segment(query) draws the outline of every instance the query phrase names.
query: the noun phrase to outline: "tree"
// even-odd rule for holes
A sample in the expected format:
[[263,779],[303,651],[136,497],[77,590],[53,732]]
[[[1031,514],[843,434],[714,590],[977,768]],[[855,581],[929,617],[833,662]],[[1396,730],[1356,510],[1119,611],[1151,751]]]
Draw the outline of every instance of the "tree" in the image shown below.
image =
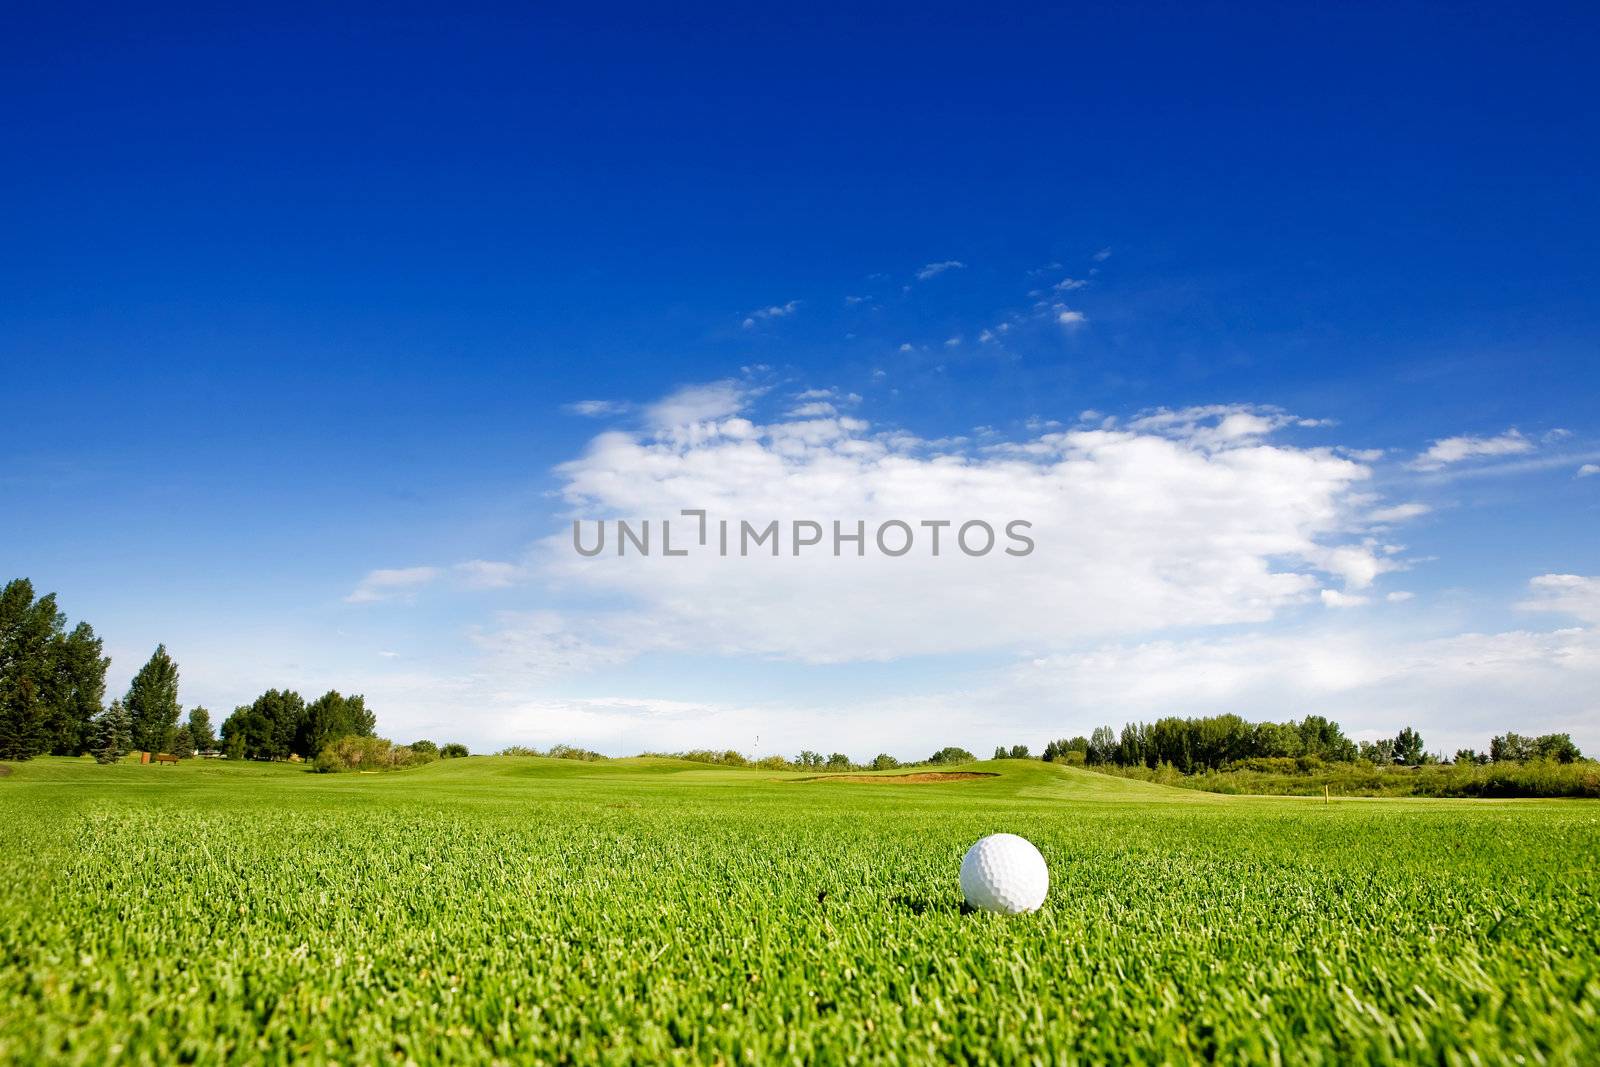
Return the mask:
[[121,701],[115,698],[99,718],[96,724],[95,754],[97,762],[104,764],[114,763],[124,757],[132,749],[131,732],[131,719]]
[[196,750],[190,729],[187,723],[179,726],[172,732],[171,751],[181,758],[189,758]]
[[217,744],[217,740],[214,734],[209,711],[204,706],[198,706],[190,710],[188,718],[188,728],[191,741],[196,749],[202,752],[214,750]]
[[1457,749],[1454,758],[1454,762],[1459,765],[1480,765],[1487,762],[1488,756],[1477,753],[1473,748]]
[[1117,746],[1116,735],[1109,726],[1095,727],[1090,736],[1087,755],[1087,761],[1091,764],[1098,765],[1114,762]]
[[154,752],[168,751],[179,716],[178,689],[179,674],[177,665],[168,654],[164,645],[159,645],[148,661],[135,676],[123,701],[132,722],[133,745],[136,749]]
[[1122,729],[1113,761],[1122,766],[1137,766],[1145,762],[1146,732],[1143,724],[1127,723]]
[[1377,766],[1387,766],[1393,762],[1393,741],[1389,739],[1382,739],[1376,742],[1360,742],[1358,750],[1359,758],[1367,760]]
[[342,737],[351,736],[371,737],[375,733],[375,715],[366,708],[362,695],[343,696],[336,691],[331,690],[304,708],[291,749],[306,757],[314,756],[330,743]]
[[420,740],[414,741],[408,746],[412,752],[423,755],[432,756],[437,756],[439,753],[439,748],[432,740]]
[[1535,758],[1564,763],[1571,763],[1582,757],[1580,752],[1568,733],[1542,735],[1533,742]]
[[852,768],[852,764],[848,756],[841,753],[836,752],[829,755],[826,762],[827,769],[834,770],[848,770]]
[[305,742],[306,707],[302,697],[294,691],[273,689],[265,692],[250,705],[238,707],[222,725],[223,752],[231,758],[262,759],[283,759],[292,754],[315,755],[307,750],[297,751],[297,747]]
[[439,753],[441,757],[446,759],[455,758],[461,758],[469,755],[469,750],[464,744],[458,743],[447,743],[440,748]]
[[106,673],[110,660],[102,655],[103,645],[88,622],[81,622],[67,635],[58,635],[54,643],[51,695],[51,751],[58,755],[79,755],[89,750],[95,742],[94,721],[103,709]]
[[65,622],[51,594],[35,599],[32,584],[26,579],[15,579],[0,590],[0,759],[27,760],[51,749],[52,710],[49,703],[54,681],[53,652]]
[[1422,762],[1424,745],[1422,736],[1409,726],[1402,729],[1393,742],[1393,755],[1395,762],[1415,767]]
[[978,759],[974,754],[962,748],[954,746],[947,746],[932,754],[926,762],[937,765],[945,764],[974,762]]
[[1523,762],[1534,758],[1535,750],[1535,740],[1512,732],[1503,735],[1492,738],[1490,749],[1491,759],[1495,762]]
[[900,764],[899,761],[887,753],[881,753],[876,756],[872,762],[872,768],[875,770],[886,770],[899,768]]
[[1305,755],[1316,757],[1328,762],[1353,762],[1358,756],[1357,746],[1344,736],[1338,724],[1319,715],[1308,715],[1298,725]]

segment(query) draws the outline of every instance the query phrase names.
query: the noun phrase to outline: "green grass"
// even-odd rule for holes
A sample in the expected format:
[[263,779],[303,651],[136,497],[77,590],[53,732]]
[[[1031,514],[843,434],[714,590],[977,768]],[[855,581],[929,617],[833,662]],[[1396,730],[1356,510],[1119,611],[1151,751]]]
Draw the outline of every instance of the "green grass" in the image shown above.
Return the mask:
[[[512,1062],[1188,1061],[1600,1063],[1600,806],[1582,801],[1317,800],[1221,797],[1032,762],[982,763],[996,778],[940,784],[854,784],[656,759],[601,762],[476,758],[383,775],[315,775],[284,765],[97,766],[87,761],[37,760],[0,779],[0,1060],[11,1062]],[[956,874],[963,850],[978,836],[1003,829],[1035,840],[1051,865],[1052,891],[1040,914],[1014,919],[961,914]]]

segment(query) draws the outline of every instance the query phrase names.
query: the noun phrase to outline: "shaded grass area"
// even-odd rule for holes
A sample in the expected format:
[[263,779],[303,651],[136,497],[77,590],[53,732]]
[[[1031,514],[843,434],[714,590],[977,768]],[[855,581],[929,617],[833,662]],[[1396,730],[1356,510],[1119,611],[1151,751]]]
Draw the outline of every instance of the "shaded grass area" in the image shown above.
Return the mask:
[[[961,782],[792,788],[788,777],[662,760],[577,761],[471,758],[380,776],[317,776],[281,765],[187,763],[173,769],[34,760],[0,783],[0,872],[9,888],[0,917],[0,1060],[33,1061],[440,1062],[1060,1061],[1595,1062],[1600,996],[1600,811],[1581,803],[1547,802],[1240,800],[1029,762],[983,762],[997,777]],[[1035,840],[1052,868],[1052,891],[1041,913],[1016,920],[962,912],[956,874],[962,853],[979,835],[1003,829]]]

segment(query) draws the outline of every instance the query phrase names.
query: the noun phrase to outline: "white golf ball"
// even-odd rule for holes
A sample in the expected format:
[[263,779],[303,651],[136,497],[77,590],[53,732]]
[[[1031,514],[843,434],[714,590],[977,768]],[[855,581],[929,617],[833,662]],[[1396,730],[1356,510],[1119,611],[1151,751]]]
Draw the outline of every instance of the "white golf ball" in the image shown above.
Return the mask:
[[1011,915],[1035,911],[1042,905],[1048,890],[1049,880],[1047,865],[1038,849],[1026,839],[1010,833],[999,833],[982,838],[969,849],[963,860],[960,873],[961,887],[966,900],[972,907],[985,911]]

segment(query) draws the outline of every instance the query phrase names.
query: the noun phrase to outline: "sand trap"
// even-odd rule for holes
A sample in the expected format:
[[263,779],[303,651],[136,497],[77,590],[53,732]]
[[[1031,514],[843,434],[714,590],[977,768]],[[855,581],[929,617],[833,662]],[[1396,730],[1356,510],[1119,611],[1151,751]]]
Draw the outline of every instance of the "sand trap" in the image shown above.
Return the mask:
[[837,774],[811,777],[798,780],[804,782],[822,782],[826,781],[873,784],[916,784],[958,781],[998,777],[998,774],[990,772],[916,772],[896,775]]

